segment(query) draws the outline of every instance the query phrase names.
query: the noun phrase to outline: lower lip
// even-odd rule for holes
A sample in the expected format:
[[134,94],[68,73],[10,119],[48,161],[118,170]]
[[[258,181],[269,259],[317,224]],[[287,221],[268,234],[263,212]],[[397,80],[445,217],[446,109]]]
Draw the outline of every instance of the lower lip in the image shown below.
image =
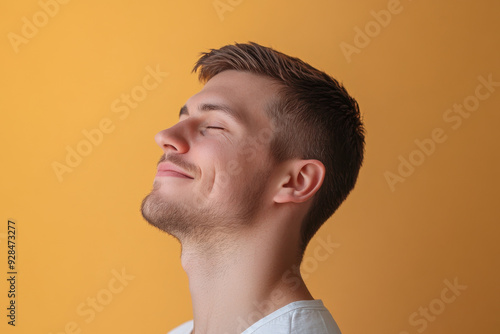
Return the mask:
[[191,178],[187,176],[177,172],[169,170],[162,170],[157,172],[156,176],[169,176],[181,178],[191,179]]

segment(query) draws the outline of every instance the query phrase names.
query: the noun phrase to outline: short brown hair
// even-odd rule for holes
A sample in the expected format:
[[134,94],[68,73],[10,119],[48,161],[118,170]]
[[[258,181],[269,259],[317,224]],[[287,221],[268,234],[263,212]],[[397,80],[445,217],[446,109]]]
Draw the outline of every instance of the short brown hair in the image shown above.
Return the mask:
[[271,154],[279,162],[294,158],[319,160],[325,165],[326,173],[323,184],[315,195],[311,207],[302,224],[300,250],[302,254],[310,240],[321,226],[336,210],[354,187],[363,160],[364,150],[364,129],[357,102],[337,80],[297,58],[291,57],[275,50],[250,42],[251,43],[229,45],[202,53],[192,72],[199,70],[199,81],[206,82],[219,73],[228,70],[245,71],[269,77],[279,83],[281,88],[277,100],[266,110],[275,128],[270,146]]

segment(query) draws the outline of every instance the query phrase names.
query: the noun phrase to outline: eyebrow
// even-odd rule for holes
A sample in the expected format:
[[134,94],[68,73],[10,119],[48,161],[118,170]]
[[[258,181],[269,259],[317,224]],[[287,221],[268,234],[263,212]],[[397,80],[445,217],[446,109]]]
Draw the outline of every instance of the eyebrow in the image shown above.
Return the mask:
[[[229,107],[228,105],[222,104],[202,103],[204,104],[202,104],[198,106],[198,110],[204,112],[215,111],[219,111],[224,113],[230,116],[234,119],[239,122],[242,122],[242,115]],[[180,109],[179,116],[185,115],[189,116],[189,112],[187,106],[185,105]]]

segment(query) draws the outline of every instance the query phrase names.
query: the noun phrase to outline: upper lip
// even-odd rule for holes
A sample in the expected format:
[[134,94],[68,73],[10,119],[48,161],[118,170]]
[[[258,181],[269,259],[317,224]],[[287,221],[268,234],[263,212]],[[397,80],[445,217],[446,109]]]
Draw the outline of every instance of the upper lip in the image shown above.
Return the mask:
[[158,171],[172,171],[183,175],[189,178],[193,179],[193,177],[177,166],[171,163],[167,162],[163,162],[159,164],[157,168]]

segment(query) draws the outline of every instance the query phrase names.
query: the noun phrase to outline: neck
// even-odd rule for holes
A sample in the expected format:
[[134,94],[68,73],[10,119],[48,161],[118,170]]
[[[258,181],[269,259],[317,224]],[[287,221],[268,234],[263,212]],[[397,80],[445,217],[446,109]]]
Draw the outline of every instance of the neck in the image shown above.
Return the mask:
[[194,321],[196,333],[211,334],[233,334],[240,333],[259,319],[294,301],[313,299],[300,275],[299,262],[295,247],[298,243],[298,236],[285,231],[272,231],[268,228],[258,233],[254,230],[219,238],[216,245],[202,245],[198,242],[182,241],[182,265],[188,276],[193,308]]

